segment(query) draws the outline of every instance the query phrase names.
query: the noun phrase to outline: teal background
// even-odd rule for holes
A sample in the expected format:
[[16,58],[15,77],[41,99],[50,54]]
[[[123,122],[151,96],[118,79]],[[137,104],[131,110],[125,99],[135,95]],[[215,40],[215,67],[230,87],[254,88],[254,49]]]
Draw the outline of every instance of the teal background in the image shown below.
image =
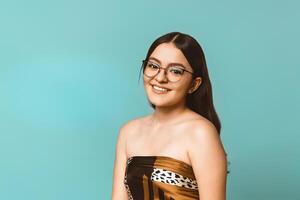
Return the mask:
[[55,0],[41,1],[33,0],[21,1],[0,1],[0,200],[83,200],[110,199],[116,139],[120,126],[131,119],[153,112],[148,105],[143,88],[142,78],[138,84],[139,67],[152,41],[162,34],[173,31],[179,31],[190,34],[197,39],[204,49],[213,88],[214,103],[222,123],[221,137],[230,162],[230,173],[227,180],[227,200],[293,200],[300,199],[299,183],[300,177],[299,117],[300,107],[299,76],[300,14],[298,1],[253,0],[249,1],[137,1]]

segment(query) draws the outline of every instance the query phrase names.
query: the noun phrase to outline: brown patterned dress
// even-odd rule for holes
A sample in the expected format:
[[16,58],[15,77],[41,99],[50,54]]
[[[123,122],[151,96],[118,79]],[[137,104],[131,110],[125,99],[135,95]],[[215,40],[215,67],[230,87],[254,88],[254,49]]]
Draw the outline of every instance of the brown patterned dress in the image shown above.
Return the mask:
[[127,159],[127,163],[124,181],[125,186],[128,194],[129,200],[199,200],[198,188],[194,173],[193,172],[192,166],[180,160],[171,157],[163,156],[132,156]]

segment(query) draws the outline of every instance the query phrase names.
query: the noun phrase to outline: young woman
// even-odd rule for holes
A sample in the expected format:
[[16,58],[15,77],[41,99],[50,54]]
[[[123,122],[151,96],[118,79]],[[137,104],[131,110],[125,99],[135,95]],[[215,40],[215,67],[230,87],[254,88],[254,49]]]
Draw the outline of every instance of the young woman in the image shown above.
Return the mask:
[[221,125],[214,107],[210,80],[203,50],[197,41],[190,35],[178,32],[171,32],[156,39],[150,47],[142,65],[144,87],[148,100],[154,111],[150,115],[139,117],[128,122],[120,128],[116,149],[114,168],[112,198],[114,200],[132,199],[137,200],[189,200],[193,199],[210,200],[226,200],[227,162],[226,153],[220,138]]

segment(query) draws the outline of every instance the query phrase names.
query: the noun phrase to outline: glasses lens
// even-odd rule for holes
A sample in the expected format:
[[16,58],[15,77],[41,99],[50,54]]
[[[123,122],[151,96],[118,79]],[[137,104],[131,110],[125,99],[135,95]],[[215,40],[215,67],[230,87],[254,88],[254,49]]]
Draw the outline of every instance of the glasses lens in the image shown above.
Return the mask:
[[[170,82],[175,82],[179,81],[182,76],[183,76],[184,72],[185,71],[181,68],[176,66],[171,66],[167,68],[167,77]],[[153,77],[157,75],[159,71],[160,68],[159,65],[154,63],[150,61],[145,61],[144,64],[144,74],[149,77]]]
[[168,78],[171,82],[175,82],[180,80],[180,79],[183,75],[184,74],[184,70],[183,69],[179,67],[172,66],[168,68],[168,72],[167,74]]
[[158,72],[159,70],[159,66],[156,64],[149,61],[147,62],[145,62],[144,73],[146,76],[151,77],[155,76]]

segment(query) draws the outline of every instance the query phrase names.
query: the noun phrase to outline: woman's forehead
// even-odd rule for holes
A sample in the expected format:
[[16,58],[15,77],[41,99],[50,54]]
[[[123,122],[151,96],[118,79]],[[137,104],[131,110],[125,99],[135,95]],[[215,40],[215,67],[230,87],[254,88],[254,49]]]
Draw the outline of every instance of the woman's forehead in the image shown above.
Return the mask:
[[150,58],[154,58],[153,60],[157,62],[162,65],[167,65],[170,63],[180,63],[188,68],[192,69],[191,68],[183,53],[182,53],[180,49],[177,48],[174,44],[170,43],[163,43],[157,46],[149,57]]

